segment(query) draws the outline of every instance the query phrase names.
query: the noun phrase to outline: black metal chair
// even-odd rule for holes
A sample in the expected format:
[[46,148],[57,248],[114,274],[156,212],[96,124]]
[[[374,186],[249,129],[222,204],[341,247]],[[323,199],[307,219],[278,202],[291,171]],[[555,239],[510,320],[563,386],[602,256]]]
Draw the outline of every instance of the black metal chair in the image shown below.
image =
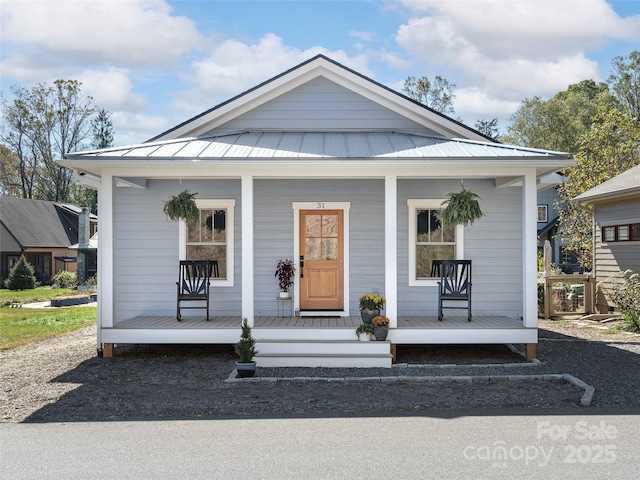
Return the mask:
[[[180,262],[179,267],[179,281],[176,282],[177,288],[177,320],[181,322],[181,310],[186,309],[206,309],[206,320],[209,321],[210,285],[210,276],[219,277],[218,261],[185,260]],[[182,305],[183,302],[190,302],[192,301],[205,302],[205,306],[195,306],[187,307]]]
[[[466,309],[468,312],[468,322],[472,319],[471,300],[472,280],[471,273],[471,260],[443,260],[441,263],[441,271],[438,293],[438,318],[441,322],[443,318],[443,308],[452,309]],[[465,302],[467,306],[443,306],[443,302]]]

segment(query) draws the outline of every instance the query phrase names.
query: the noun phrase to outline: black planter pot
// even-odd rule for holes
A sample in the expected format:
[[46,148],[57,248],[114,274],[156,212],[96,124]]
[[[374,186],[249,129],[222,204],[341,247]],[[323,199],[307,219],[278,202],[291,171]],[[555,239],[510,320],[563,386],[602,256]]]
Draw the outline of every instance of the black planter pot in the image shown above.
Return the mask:
[[236,362],[237,378],[246,378],[255,376],[256,368],[256,361],[246,363],[244,362]]
[[361,309],[361,318],[364,324],[370,324],[373,318],[380,315],[380,309],[370,310],[363,309],[362,311]]

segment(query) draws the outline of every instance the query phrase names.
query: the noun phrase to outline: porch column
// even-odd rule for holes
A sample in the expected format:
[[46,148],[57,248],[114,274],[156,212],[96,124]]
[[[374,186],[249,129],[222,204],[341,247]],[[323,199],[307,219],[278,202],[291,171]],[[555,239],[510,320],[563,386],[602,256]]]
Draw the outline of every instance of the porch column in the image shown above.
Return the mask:
[[397,328],[397,313],[398,309],[397,300],[397,176],[385,176],[385,269],[384,273],[385,277],[385,284],[386,314],[390,319],[390,328]]
[[98,270],[98,298],[97,321],[97,349],[102,352],[101,337],[101,328],[111,328],[114,324],[114,248],[114,189],[113,174],[102,171],[101,183],[98,195],[99,223],[99,246],[97,254]]
[[242,274],[242,316],[247,318],[249,326],[253,327],[254,323],[254,249],[253,242],[254,234],[253,230],[254,220],[253,181],[253,177],[249,175],[243,175],[241,181],[241,235],[242,243],[241,252]]
[[523,179],[523,290],[523,323],[525,327],[537,327],[538,323],[537,314],[537,205],[536,172],[534,169],[529,169]]

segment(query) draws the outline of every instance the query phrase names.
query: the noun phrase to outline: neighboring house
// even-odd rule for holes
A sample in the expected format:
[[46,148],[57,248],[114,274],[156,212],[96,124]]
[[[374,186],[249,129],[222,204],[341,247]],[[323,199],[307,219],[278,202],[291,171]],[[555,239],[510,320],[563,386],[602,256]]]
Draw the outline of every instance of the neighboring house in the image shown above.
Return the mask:
[[577,261],[576,255],[571,251],[565,248],[565,244],[562,236],[558,234],[559,222],[559,214],[557,206],[562,201],[557,189],[566,178],[559,173],[554,173],[539,180],[538,187],[537,223],[538,233],[538,250],[543,251],[545,241],[549,241],[552,249],[551,262],[565,274],[578,273],[583,273],[584,269]]
[[[591,205],[593,209],[593,272],[598,282],[611,278],[627,270],[631,270],[636,273],[640,273],[640,164],[575,197],[574,201],[583,206]],[[598,294],[597,304],[599,311],[606,311],[610,308],[604,295]]]
[[[65,270],[75,272],[77,268],[77,253],[68,247],[78,242],[78,224],[83,221],[81,208],[74,205],[55,202],[9,197],[0,197],[0,243],[1,281],[5,280],[14,264],[23,254],[34,268],[37,281],[48,284],[55,274]],[[89,215],[88,234],[97,230],[97,216]]]
[[[570,155],[501,144],[321,55],[303,63],[139,145],[68,154],[61,163],[73,169],[78,180],[99,189],[100,245],[98,351],[111,356],[114,343],[236,343],[243,317],[247,318],[259,345],[258,365],[389,365],[394,344],[526,343],[528,356],[534,355],[538,336],[536,287],[537,179],[572,165]],[[220,277],[212,279],[211,322],[202,316],[176,321],[176,284],[179,260],[200,257],[219,261]],[[437,278],[431,277],[431,260],[445,257],[473,260],[473,322],[445,311],[444,321],[437,321]],[[354,331],[359,321],[358,296],[375,290],[387,299],[385,313],[391,320],[388,343],[360,342],[387,352],[357,354]],[[485,216],[467,228],[442,229],[437,215],[448,193],[461,189],[461,184],[479,194]],[[197,202],[203,214],[200,229],[166,221],[162,202],[185,189],[197,194]],[[297,267],[291,307],[295,317],[279,320],[278,285],[274,272],[277,260],[290,257]]]

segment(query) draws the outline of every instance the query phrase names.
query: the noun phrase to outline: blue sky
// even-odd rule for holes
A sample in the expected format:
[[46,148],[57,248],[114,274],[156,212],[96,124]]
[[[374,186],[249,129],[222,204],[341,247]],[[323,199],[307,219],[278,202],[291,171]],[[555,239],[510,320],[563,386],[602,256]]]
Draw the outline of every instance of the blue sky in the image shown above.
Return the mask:
[[443,76],[456,85],[455,115],[471,126],[479,119],[499,118],[502,126],[524,98],[536,95],[546,98],[583,79],[607,80],[612,58],[640,48],[640,1],[569,0],[281,1],[182,1],[129,0],[23,1],[2,0],[0,12],[0,80],[3,94],[8,95],[11,84],[26,87],[60,78],[79,80],[98,105],[112,112],[116,145],[139,143],[320,53],[400,92],[407,76]]

